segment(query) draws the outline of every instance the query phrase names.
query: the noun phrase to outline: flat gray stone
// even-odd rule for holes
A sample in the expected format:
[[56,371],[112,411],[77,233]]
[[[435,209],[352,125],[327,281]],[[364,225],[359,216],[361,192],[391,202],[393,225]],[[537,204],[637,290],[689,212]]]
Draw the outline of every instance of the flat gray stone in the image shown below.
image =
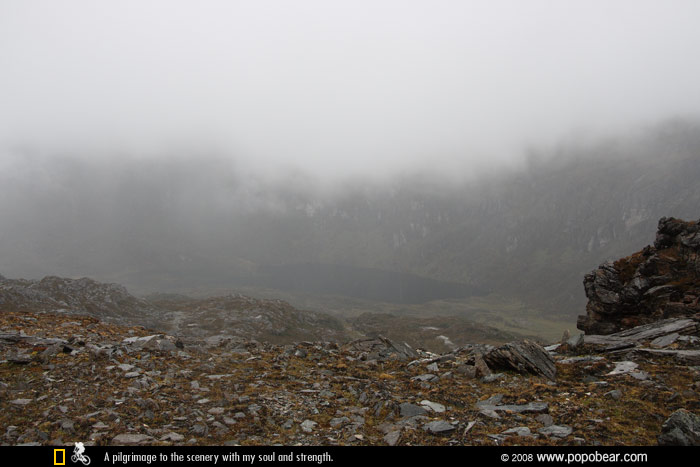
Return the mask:
[[434,380],[438,378],[436,375],[432,374],[423,374],[411,378],[412,381],[428,382]]
[[674,333],[659,337],[650,342],[650,346],[654,348],[664,348],[669,346],[675,342],[680,336],[678,333],[674,332]]
[[584,335],[585,334],[581,333],[574,336],[573,336],[566,341],[566,343],[569,348],[569,349],[574,350],[584,343]]
[[154,441],[154,438],[150,436],[142,434],[121,434],[116,436],[112,440],[112,445],[135,445],[142,444]]
[[423,429],[433,434],[446,434],[452,432],[457,428],[455,426],[445,421],[439,420],[441,421],[435,421],[428,423],[423,426]]
[[652,340],[675,333],[684,334],[691,334],[697,331],[697,325],[693,319],[680,318],[682,319],[667,319],[625,330],[613,334],[605,335],[596,335],[592,334],[584,336],[584,343],[592,345],[603,346],[613,348],[621,346],[633,346],[641,341],[648,340]]
[[638,365],[637,363],[630,361],[622,361],[620,362],[615,362],[616,364],[615,368],[610,372],[607,375],[611,376],[631,373],[632,372],[637,369]]
[[499,380],[503,378],[505,374],[501,373],[495,373],[482,377],[480,381],[486,383],[491,383]]
[[501,411],[519,413],[544,413],[548,411],[548,403],[544,402],[532,402],[525,404],[518,405],[514,404],[499,405],[498,403],[502,399],[503,395],[498,395],[476,403],[476,407],[482,411],[484,410],[488,410],[496,412]]
[[184,441],[185,437],[179,433],[171,432],[161,438],[161,441],[166,441],[179,442]]
[[554,421],[551,415],[547,414],[541,414],[534,418],[536,420],[544,425],[545,427],[550,426],[554,424]]
[[334,418],[330,420],[329,425],[333,428],[337,428],[337,427],[351,422],[351,421],[348,417],[344,416],[342,417]]
[[433,411],[433,412],[440,413],[444,413],[446,409],[444,405],[427,400],[423,400],[420,404],[421,406],[426,407]]
[[401,417],[406,418],[410,418],[410,417],[426,415],[429,411],[424,408],[414,404],[408,403],[401,403],[400,406],[400,413]]
[[512,428],[507,430],[502,433],[504,435],[511,435],[525,437],[532,437],[532,433],[530,429],[528,427],[524,426],[522,427],[518,427]]
[[482,415],[489,418],[495,419],[499,419],[501,418],[499,414],[495,411],[490,409],[483,408],[478,412]]
[[700,350],[682,350],[660,349],[655,349],[639,348],[634,350],[639,353],[660,356],[666,355],[675,357],[676,360],[685,365],[700,365]]
[[302,430],[307,433],[311,433],[313,431],[317,424],[318,423],[307,419],[302,422],[301,425]]
[[559,363],[563,364],[567,364],[584,363],[598,361],[605,359],[599,356],[581,356],[579,357],[572,357],[560,360]]
[[388,433],[384,436],[384,441],[390,446],[395,446],[398,442],[402,433],[398,430],[396,430]]
[[21,399],[17,399],[10,401],[10,403],[16,406],[20,406],[24,407],[25,406],[32,402],[32,399],[20,398]]
[[549,437],[564,438],[570,435],[574,431],[571,427],[563,425],[549,425],[551,426],[544,427],[539,429],[538,432],[543,435]]

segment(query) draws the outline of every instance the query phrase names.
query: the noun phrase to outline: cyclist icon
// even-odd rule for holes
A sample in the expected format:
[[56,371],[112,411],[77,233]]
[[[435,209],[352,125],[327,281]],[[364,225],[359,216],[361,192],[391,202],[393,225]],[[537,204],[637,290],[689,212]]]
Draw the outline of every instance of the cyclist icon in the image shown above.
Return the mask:
[[73,454],[71,457],[71,461],[74,463],[81,462],[86,466],[90,465],[91,460],[88,456],[84,455],[85,448],[82,442],[76,442]]

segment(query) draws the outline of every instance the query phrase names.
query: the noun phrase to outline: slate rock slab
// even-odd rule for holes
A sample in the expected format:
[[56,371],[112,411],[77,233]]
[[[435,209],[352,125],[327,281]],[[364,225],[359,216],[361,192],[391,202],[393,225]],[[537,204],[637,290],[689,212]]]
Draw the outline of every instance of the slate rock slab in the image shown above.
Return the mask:
[[539,429],[538,432],[548,437],[563,438],[567,437],[571,434],[573,430],[571,427],[564,425],[551,425]]
[[483,358],[490,369],[495,370],[513,370],[522,374],[531,374],[543,376],[551,380],[556,380],[556,370],[555,363],[551,355],[543,347],[536,343],[528,340],[524,340],[519,342],[511,342],[492,350],[485,354]]
[[423,428],[424,430],[437,435],[450,433],[456,429],[455,426],[445,421],[434,421],[424,425]]

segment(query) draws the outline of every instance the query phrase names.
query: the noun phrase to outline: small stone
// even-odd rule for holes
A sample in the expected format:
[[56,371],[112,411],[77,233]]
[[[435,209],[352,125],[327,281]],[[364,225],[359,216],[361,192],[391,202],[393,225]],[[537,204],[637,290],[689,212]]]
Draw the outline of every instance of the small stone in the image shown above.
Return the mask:
[[640,372],[631,372],[630,375],[631,376],[636,379],[640,381],[645,381],[649,379],[649,374],[643,371],[638,371]]
[[437,363],[432,363],[426,367],[427,370],[431,372],[437,373],[439,370]]
[[422,427],[423,429],[433,434],[446,434],[452,432],[457,428],[455,426],[445,421],[439,420],[441,421],[435,421],[428,423]]
[[505,374],[501,373],[495,373],[488,375],[481,378],[481,381],[485,383],[491,383],[503,378]]
[[531,437],[532,435],[531,431],[528,427],[524,426],[522,427],[517,427],[509,429],[503,432],[502,434],[507,435],[512,435],[524,437]]
[[455,370],[455,371],[461,375],[462,375],[468,379],[471,379],[476,377],[476,367],[472,365],[462,364],[458,366],[457,366]]
[[466,436],[476,424],[478,422],[474,421],[470,421],[467,425],[464,431],[463,436]]
[[318,423],[307,419],[301,423],[301,427],[303,431],[307,433],[311,433],[317,424]]
[[404,418],[410,418],[410,417],[426,415],[428,413],[426,409],[417,405],[409,403],[401,403],[400,406],[400,415]]
[[180,442],[184,440],[185,438],[184,436],[178,433],[172,432],[170,432],[161,438],[161,441],[165,441]]
[[475,361],[476,377],[487,377],[491,375],[492,371],[484,360],[481,354],[477,354],[475,357]]
[[571,337],[569,329],[566,329],[563,334],[561,340],[560,339],[561,344],[565,344],[570,338]]
[[23,407],[31,403],[33,399],[29,399],[21,398],[20,399],[16,399],[9,402],[14,405]]
[[499,419],[501,418],[499,414],[495,411],[490,409],[482,409],[478,412],[482,415],[489,418],[495,419]]
[[615,368],[607,375],[611,376],[630,373],[638,368],[638,364],[631,361],[623,361],[619,362],[615,362],[616,364]]
[[622,392],[619,390],[613,390],[604,394],[604,396],[609,397],[615,400],[620,400],[622,396]]
[[396,430],[388,433],[383,438],[386,443],[390,446],[395,446],[398,442],[400,438],[401,434],[401,430]]
[[554,424],[554,421],[551,415],[547,414],[541,414],[536,417],[535,416],[535,420],[543,424],[545,427],[550,426]]
[[339,426],[349,423],[350,423],[350,419],[349,418],[344,416],[344,417],[335,418],[331,419],[329,423],[331,427],[336,428]]
[[72,420],[68,419],[63,419],[59,421],[59,427],[64,431],[71,433],[74,431],[74,423]]
[[481,406],[496,405],[500,404],[504,396],[503,394],[496,394],[484,400],[477,402],[476,405],[477,407]]
[[411,378],[412,381],[428,382],[434,380],[438,378],[436,375],[432,374],[421,374],[423,375],[416,376]]
[[674,332],[674,333],[659,337],[651,341],[650,346],[656,348],[664,348],[669,346],[675,342],[680,336],[679,334]]
[[574,350],[576,349],[584,343],[584,333],[580,333],[575,336],[573,336],[566,341],[567,346],[570,350]]
[[115,436],[112,440],[112,445],[135,445],[142,444],[153,441],[155,440],[150,436],[142,434],[122,434]]
[[565,438],[571,434],[573,430],[571,427],[563,425],[551,425],[542,428],[538,430],[539,433],[549,437],[561,438]]
[[426,407],[433,411],[437,413],[441,413],[445,412],[446,409],[444,405],[426,400],[422,400],[420,404],[421,406]]

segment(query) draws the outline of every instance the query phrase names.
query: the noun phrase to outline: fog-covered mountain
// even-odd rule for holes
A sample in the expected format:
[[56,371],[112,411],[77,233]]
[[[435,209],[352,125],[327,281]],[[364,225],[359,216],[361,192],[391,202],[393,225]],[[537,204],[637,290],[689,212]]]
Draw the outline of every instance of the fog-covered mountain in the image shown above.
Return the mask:
[[700,125],[676,120],[633,135],[590,141],[571,141],[554,148],[533,150],[525,166],[478,177],[453,178],[449,181],[427,174],[412,174],[379,183],[346,181],[333,186],[299,174],[264,178],[243,171],[217,157],[186,155],[164,159],[126,157],[94,158],[72,155],[43,155],[18,147],[6,159],[7,170],[0,172],[0,266],[7,277],[39,277],[49,273],[121,282],[135,292],[170,291],[193,286],[235,287],[243,285],[400,303],[411,303],[488,294],[512,297],[551,314],[572,318],[584,310],[583,275],[607,259],[620,257],[648,243],[660,217],[700,218]]

